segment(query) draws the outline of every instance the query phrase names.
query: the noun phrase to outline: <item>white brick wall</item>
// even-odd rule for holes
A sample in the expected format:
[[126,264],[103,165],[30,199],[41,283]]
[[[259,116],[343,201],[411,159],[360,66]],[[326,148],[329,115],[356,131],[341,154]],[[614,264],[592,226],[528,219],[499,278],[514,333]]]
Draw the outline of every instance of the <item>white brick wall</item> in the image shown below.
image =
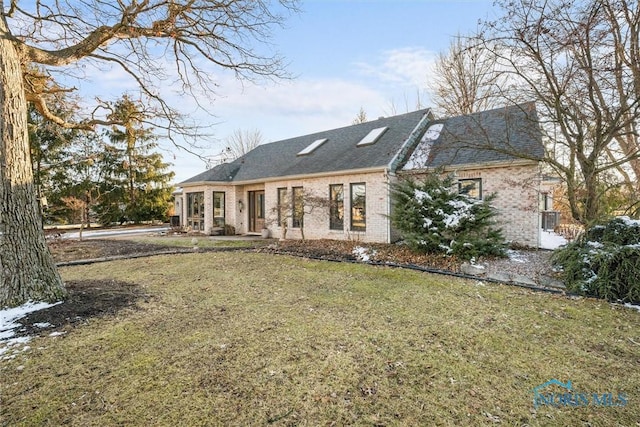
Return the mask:
[[[342,183],[344,191],[344,231],[329,230],[329,207],[318,208],[304,217],[304,227],[305,239],[323,239],[350,240],[368,242],[390,242],[396,240],[398,236],[392,231],[389,222],[390,207],[388,178],[383,171],[356,174],[276,181],[260,184],[241,186],[223,186],[203,185],[184,188],[182,206],[182,220],[184,224],[186,212],[186,195],[191,192],[205,191],[205,231],[210,230],[213,224],[212,205],[212,191],[226,191],[225,208],[226,223],[236,227],[236,233],[243,234],[247,232],[248,216],[248,192],[265,189],[265,203],[266,223],[273,237],[281,237],[281,228],[277,222],[277,188],[285,187],[290,192],[292,187],[301,187],[315,195],[329,199],[329,185]],[[528,246],[537,247],[539,238],[539,207],[540,175],[537,165],[515,166],[460,170],[456,171],[457,179],[482,178],[483,197],[496,192],[496,198],[493,203],[499,213],[499,223],[507,240]],[[366,183],[366,232],[355,232],[350,230],[350,186],[354,183]],[[286,238],[295,239],[301,238],[301,229],[292,228],[290,219]],[[240,211],[240,199],[244,208]]]
[[[306,239],[320,239],[324,238],[340,240],[354,240],[366,242],[385,242],[389,240],[388,209],[388,189],[386,176],[381,170],[380,172],[345,175],[309,179],[287,180],[265,183],[266,209],[269,227],[274,237],[281,237],[281,228],[277,223],[277,188],[287,188],[290,193],[292,187],[302,187],[313,195],[329,199],[329,186],[335,184],[342,184],[344,192],[344,231],[329,230],[329,206],[314,209],[311,213],[304,216],[304,231]],[[350,231],[350,225],[351,219],[350,192],[350,184],[366,183],[366,231]],[[288,227],[287,238],[296,239],[301,238],[301,229]]]
[[456,175],[458,179],[481,178],[483,195],[485,197],[492,193],[497,193],[492,205],[499,211],[498,221],[503,230],[503,234],[508,241],[534,247],[538,247],[539,235],[539,209],[540,175],[538,166],[534,165],[514,166],[458,171]]

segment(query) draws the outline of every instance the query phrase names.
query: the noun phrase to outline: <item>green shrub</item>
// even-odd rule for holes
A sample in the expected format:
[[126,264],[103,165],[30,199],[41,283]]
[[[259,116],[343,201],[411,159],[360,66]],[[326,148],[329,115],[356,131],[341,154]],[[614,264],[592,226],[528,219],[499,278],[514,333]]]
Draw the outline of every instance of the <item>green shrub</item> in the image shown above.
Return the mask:
[[451,175],[444,178],[435,173],[427,175],[422,181],[404,180],[392,186],[394,207],[391,217],[393,225],[399,230],[409,247],[418,252],[425,253],[443,253],[455,255],[465,259],[483,256],[504,256],[506,246],[500,229],[494,227],[495,210],[490,205],[494,194],[482,200],[477,200],[452,190],[454,179]]
[[575,293],[620,302],[640,303],[640,235],[640,221],[631,220],[627,217],[617,217],[604,224],[591,227],[578,239],[565,247],[554,252],[552,259],[555,265],[562,269],[562,275],[568,290]]

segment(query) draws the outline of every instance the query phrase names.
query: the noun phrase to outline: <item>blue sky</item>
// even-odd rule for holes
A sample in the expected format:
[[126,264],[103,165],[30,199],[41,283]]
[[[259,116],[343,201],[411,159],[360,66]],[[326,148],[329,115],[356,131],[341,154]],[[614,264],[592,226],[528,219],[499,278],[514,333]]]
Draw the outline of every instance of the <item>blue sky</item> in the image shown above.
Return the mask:
[[[236,129],[261,130],[265,143],[349,125],[362,107],[370,119],[416,110],[418,95],[423,106],[431,105],[426,91],[429,68],[438,52],[447,50],[452,37],[459,33],[466,34],[477,29],[479,19],[493,18],[496,12],[491,0],[415,0],[411,1],[373,0],[303,0],[301,13],[288,18],[285,29],[276,29],[273,39],[274,48],[284,56],[289,64],[287,69],[296,78],[278,83],[240,84],[224,72],[219,75],[220,86],[215,98],[207,100],[205,105],[214,118],[203,115],[201,120],[218,123],[212,129],[214,136],[206,142],[210,147],[205,154],[217,154],[224,146],[223,140]],[[166,157],[173,165],[177,183],[204,170],[204,162],[174,148]],[[185,105],[185,114],[192,101],[177,100]],[[215,75],[220,71],[212,69]]]

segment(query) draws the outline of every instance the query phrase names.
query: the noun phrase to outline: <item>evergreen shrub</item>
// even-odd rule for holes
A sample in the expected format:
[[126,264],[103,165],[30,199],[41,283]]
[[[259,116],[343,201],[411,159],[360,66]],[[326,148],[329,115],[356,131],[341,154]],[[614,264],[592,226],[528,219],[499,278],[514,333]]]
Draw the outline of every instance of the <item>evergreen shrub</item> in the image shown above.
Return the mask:
[[555,251],[552,259],[555,265],[560,268],[562,277],[568,290],[575,293],[604,299],[614,302],[640,303],[640,221],[632,220],[628,217],[617,217],[605,223],[596,225],[587,229],[583,235],[565,247]]
[[404,240],[412,250],[423,253],[442,253],[455,255],[463,259],[470,259],[482,256],[505,256],[506,245],[501,230],[495,226],[495,211],[490,204],[496,195],[487,196],[484,200],[477,200],[454,190],[454,177],[449,175],[443,178],[438,174],[432,173],[420,180],[405,179],[392,186],[393,209],[391,217],[392,223],[400,232]]

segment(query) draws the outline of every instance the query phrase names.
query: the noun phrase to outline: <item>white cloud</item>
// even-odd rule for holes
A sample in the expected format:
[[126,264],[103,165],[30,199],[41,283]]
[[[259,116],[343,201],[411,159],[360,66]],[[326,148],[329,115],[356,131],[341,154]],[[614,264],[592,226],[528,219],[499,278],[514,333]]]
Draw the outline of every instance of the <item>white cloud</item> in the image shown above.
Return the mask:
[[[200,142],[205,146],[211,146],[205,154],[214,155],[223,149],[223,139],[237,129],[259,129],[268,142],[350,125],[362,107],[370,120],[383,116],[415,109],[414,102],[406,100],[415,97],[415,91],[424,87],[428,68],[433,61],[434,54],[424,49],[414,48],[404,48],[382,52],[377,59],[369,63],[359,62],[355,64],[356,75],[347,73],[344,77],[308,78],[302,77],[277,83],[269,82],[251,83],[238,81],[233,74],[213,70],[209,75],[217,84],[216,94],[199,94],[196,99],[178,93],[177,79],[171,81],[171,75],[176,78],[173,64],[165,64],[169,79],[158,84],[158,90],[168,103],[202,126],[215,125],[210,129],[214,136]],[[132,78],[119,68],[92,72],[91,81],[81,90],[90,96],[99,95],[105,99],[116,99],[124,92],[136,93],[137,87]],[[177,182],[201,172],[205,165],[195,157],[164,143],[166,160],[174,164]],[[400,96],[402,105],[394,106]]]
[[381,83],[422,88],[426,86],[427,77],[434,64],[437,54],[424,48],[417,48],[408,47],[384,51],[376,58],[374,62],[358,62],[354,64],[359,71],[364,75],[378,79]]

